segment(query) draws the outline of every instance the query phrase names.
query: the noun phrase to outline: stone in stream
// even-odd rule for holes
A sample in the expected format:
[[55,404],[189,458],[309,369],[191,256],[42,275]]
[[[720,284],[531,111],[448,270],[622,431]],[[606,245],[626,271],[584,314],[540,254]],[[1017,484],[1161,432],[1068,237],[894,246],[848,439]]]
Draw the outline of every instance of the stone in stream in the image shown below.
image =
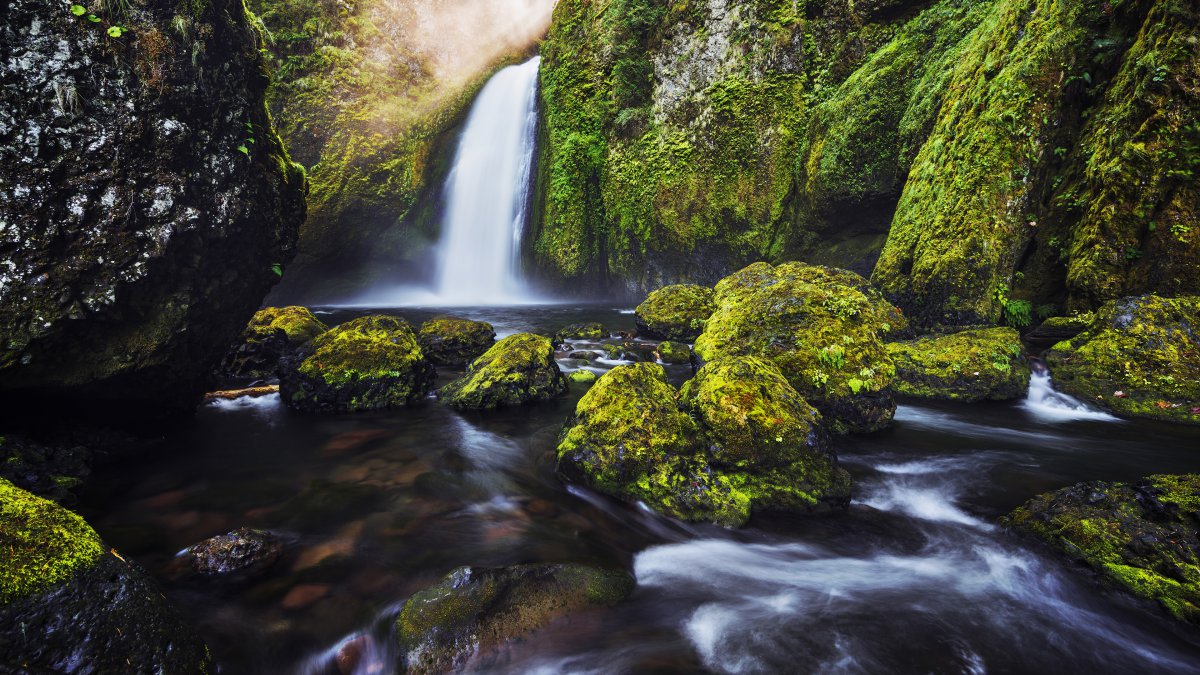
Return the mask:
[[645,363],[617,367],[600,378],[579,402],[574,416],[568,423],[558,447],[558,472],[563,478],[627,500],[641,502],[658,512],[690,521],[709,521],[728,526],[744,525],[753,511],[771,510],[807,512],[844,508],[850,500],[850,478],[827,449],[821,417],[772,365],[758,358],[739,357],[706,364],[679,393],[667,382],[661,365]]
[[418,341],[427,358],[435,365],[457,367],[464,367],[486,352],[495,342],[496,335],[493,326],[489,323],[448,316],[438,316],[423,323],[418,333]]
[[121,673],[142,672],[195,673],[212,672],[209,650],[177,609],[168,603],[150,576],[139,566],[127,560],[105,545],[93,529],[78,515],[0,480],[0,670],[20,672],[72,672]]
[[282,359],[290,355],[309,341],[328,330],[327,326],[306,308],[298,306],[264,308],[256,312],[240,336],[238,345],[228,352],[217,372],[221,377],[268,378],[274,376]]
[[694,346],[695,353],[707,362],[735,356],[757,356],[774,364],[800,394],[821,411],[828,426],[837,433],[866,433],[888,426],[894,414],[895,403],[887,388],[894,374],[894,365],[883,344],[883,337],[898,330],[894,322],[902,320],[901,313],[876,294],[861,292],[868,282],[852,272],[798,263],[787,263],[774,267],[766,263],[756,263],[719,281],[715,288],[716,308]]
[[1019,332],[1011,328],[999,327],[966,331],[942,336],[925,336],[912,341],[889,343],[886,348],[896,367],[896,375],[890,386],[896,393],[916,398],[971,402],[985,400],[1008,400],[1023,397],[1028,389],[1031,372],[1023,353]]
[[1146,295],[1109,302],[1096,311],[1093,323],[1074,338],[1056,344],[1045,356],[1056,384],[1060,391],[1106,408],[1118,415],[1194,424],[1200,424],[1200,296],[1172,298]]
[[283,541],[276,535],[270,532],[247,528],[239,528],[228,533],[216,536],[188,547],[177,557],[183,570],[201,577],[215,578],[222,577],[228,578],[251,579],[265,574],[280,558],[284,549]]
[[334,328],[312,340],[282,368],[280,375],[281,399],[289,407],[306,412],[346,412],[396,407],[415,403],[425,398],[434,381],[434,369],[425,358],[412,330],[404,320],[386,315],[374,315],[355,319]]
[[519,333],[503,339],[472,363],[464,376],[444,386],[438,393],[439,398],[452,407],[463,409],[488,409],[554,399],[565,394],[568,387],[566,378],[556,363],[554,347],[549,339],[530,333]]
[[416,593],[405,603],[396,622],[396,636],[401,650],[402,668],[408,673],[442,673],[484,666],[499,656],[506,643],[526,637],[554,621],[588,608],[611,606],[628,596],[636,585],[633,577],[625,571],[572,563],[519,565],[503,568],[460,567],[448,574],[440,583]]
[[603,324],[596,322],[588,322],[584,323],[575,323],[564,327],[554,334],[553,338],[554,344],[566,344],[570,339],[597,340],[607,338],[610,334],[607,328]]
[[1132,483],[1094,481],[1086,482],[1035,497],[1003,519],[1003,524],[1033,535],[1095,572],[1103,582],[1156,602],[1175,618],[1200,626],[1200,474],[1154,475]]
[[682,342],[691,342],[703,332],[705,322],[715,309],[713,289],[696,285],[683,284],[664,287],[653,292],[635,310],[638,334],[643,337]]
[[596,381],[598,377],[595,372],[584,369],[580,369],[570,373],[568,377],[572,382],[584,384],[590,384]]
[[678,365],[691,364],[693,356],[690,347],[685,344],[677,342],[666,341],[659,344],[656,349],[659,359],[665,364]]

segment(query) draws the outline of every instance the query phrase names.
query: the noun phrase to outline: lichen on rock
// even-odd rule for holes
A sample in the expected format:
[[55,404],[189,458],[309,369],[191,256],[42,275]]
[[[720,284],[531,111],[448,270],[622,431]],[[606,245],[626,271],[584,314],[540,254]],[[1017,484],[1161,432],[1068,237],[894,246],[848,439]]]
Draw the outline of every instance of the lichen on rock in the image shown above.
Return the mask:
[[1022,397],[1027,392],[1031,371],[1024,356],[1019,333],[1011,328],[993,328],[964,331],[942,336],[924,336],[913,341],[888,343],[886,348],[895,365],[896,375],[890,386],[896,393],[917,398],[971,402],[985,400],[1008,400]]
[[495,342],[495,331],[490,323],[449,316],[439,316],[422,323],[417,338],[427,359],[435,365],[458,367],[466,366],[487,351]]
[[440,399],[455,408],[488,409],[554,399],[566,393],[568,387],[566,377],[556,364],[553,344],[547,338],[529,333],[519,333],[502,339],[471,364],[464,376],[444,386],[438,393]]
[[412,404],[423,399],[432,387],[434,370],[425,357],[410,326],[402,319],[384,315],[374,315],[359,318],[340,325],[312,340],[281,372],[281,398],[286,405],[305,412],[346,412],[387,408]]
[[1200,423],[1200,301],[1198,296],[1170,298],[1148,295],[1109,302],[1098,310],[1090,327],[1071,339],[1056,344],[1045,356],[1058,388],[1067,393],[1098,404],[1119,415],[1195,424]]
[[713,302],[714,291],[710,288],[696,285],[682,284],[663,287],[651,293],[635,310],[638,332],[640,336],[680,342],[693,342],[703,331],[705,322],[716,308]]
[[1157,603],[1173,616],[1194,625],[1200,625],[1200,522],[1200,475],[1153,475],[1133,483],[1095,481],[1082,483],[1034,498],[1014,511],[1001,522],[1009,526],[1031,534],[1092,569],[1105,582]]

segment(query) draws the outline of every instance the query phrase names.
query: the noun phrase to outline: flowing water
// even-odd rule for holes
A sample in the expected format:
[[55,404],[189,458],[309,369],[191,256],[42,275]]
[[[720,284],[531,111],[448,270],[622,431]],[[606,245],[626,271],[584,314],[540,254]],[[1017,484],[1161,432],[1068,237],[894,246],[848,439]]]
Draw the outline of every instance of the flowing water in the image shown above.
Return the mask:
[[[757,517],[742,531],[679,523],[558,481],[553,472],[556,436],[583,389],[576,384],[564,401],[489,414],[459,413],[433,402],[390,412],[339,416],[301,416],[282,409],[277,396],[206,405],[190,427],[178,430],[144,453],[104,468],[84,496],[84,512],[108,541],[163,580],[169,597],[196,621],[225,673],[326,673],[339,642],[359,636],[367,645],[358,673],[393,673],[397,655],[388,637],[403,599],[458,566],[573,560],[627,565],[639,579],[634,596],[615,608],[557,624],[486,665],[495,672],[949,673],[1200,672],[1200,644],[1147,606],[1095,586],[1084,574],[995,524],[996,518],[1036,494],[1088,479],[1131,480],[1150,473],[1197,471],[1198,430],[1093,416],[1046,417],[1043,382],[1031,389],[1031,401],[1007,404],[901,405],[893,428],[878,434],[838,439],[837,454],[856,479],[856,499],[848,513],[826,517]],[[232,585],[171,580],[173,554],[192,543],[240,526],[269,528],[288,540],[288,554],[264,579]],[[633,316],[608,307],[540,307],[456,310],[459,314],[494,322],[502,335],[521,330],[551,331],[580,320],[600,320],[615,330],[632,329]],[[393,310],[418,323],[438,310]],[[690,376],[690,366],[667,369],[676,384]],[[563,369],[613,366],[562,359]],[[357,314],[340,310],[325,319],[336,323]],[[647,344],[631,343],[628,352],[645,356]]]

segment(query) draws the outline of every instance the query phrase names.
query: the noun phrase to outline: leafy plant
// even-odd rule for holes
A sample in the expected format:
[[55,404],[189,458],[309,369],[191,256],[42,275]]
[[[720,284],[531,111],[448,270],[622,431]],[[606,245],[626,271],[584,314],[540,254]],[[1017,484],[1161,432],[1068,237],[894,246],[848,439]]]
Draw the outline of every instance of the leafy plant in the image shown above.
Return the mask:
[[270,270],[279,277],[283,277],[283,269],[281,263],[276,263],[271,265]]
[[1032,306],[1030,302],[1025,300],[1006,300],[1003,305],[1003,319],[1007,325],[1017,328],[1023,328],[1029,326],[1032,321]]
[[835,345],[828,346],[818,351],[818,361],[823,365],[831,368],[835,370],[841,370],[845,365],[845,349],[840,346]]

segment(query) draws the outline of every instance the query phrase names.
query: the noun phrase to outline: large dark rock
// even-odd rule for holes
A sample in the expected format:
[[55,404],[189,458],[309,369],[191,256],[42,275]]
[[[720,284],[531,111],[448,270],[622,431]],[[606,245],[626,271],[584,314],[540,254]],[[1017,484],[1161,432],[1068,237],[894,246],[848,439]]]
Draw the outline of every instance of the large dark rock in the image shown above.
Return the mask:
[[0,672],[125,673],[202,673],[211,671],[209,650],[142,568],[116,554],[78,515],[0,480]]
[[418,335],[418,341],[427,358],[435,365],[458,367],[466,366],[487,351],[495,342],[495,332],[493,326],[486,322],[476,321],[450,316],[439,316],[422,323]]
[[404,671],[410,673],[439,673],[486,667],[507,643],[525,637],[555,620],[587,608],[613,605],[627,596],[635,586],[634,578],[625,571],[569,563],[520,565],[504,568],[484,568],[462,567],[453,571],[440,583],[415,594],[404,604],[396,623],[397,636],[402,652]]
[[5,3],[0,28],[0,306],[0,388],[9,414],[45,409],[47,399],[71,402],[55,408],[56,416],[71,410],[111,420],[188,411],[200,400],[206,378],[291,258],[297,229],[304,217],[305,181],[303,169],[289,162],[262,103],[268,82],[259,50],[262,42],[239,0],[185,3],[163,0],[93,5],[98,21],[72,14],[69,3],[15,0]]
[[1200,475],[1153,475],[1130,484],[1098,481],[1086,482],[1033,498],[1004,519],[1005,524],[1034,535],[1096,573],[1103,582],[1156,602],[1174,617],[1200,626]]

